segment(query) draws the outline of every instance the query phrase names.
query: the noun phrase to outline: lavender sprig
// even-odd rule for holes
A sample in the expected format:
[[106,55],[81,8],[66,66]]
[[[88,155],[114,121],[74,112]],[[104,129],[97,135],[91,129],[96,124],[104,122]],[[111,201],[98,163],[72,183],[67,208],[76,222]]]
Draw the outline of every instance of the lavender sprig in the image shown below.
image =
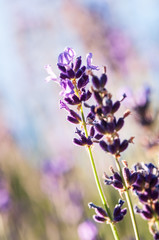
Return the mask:
[[[74,143],[81,146],[86,146],[88,150],[95,179],[98,190],[103,204],[106,210],[106,214],[108,215],[110,225],[115,239],[118,240],[119,238],[118,234],[111,215],[109,207],[103,192],[97,172],[95,164],[92,153],[91,147],[90,147],[93,143],[91,133],[89,136],[88,132],[85,118],[83,110],[83,104],[92,96],[92,92],[86,89],[86,87],[89,82],[89,74],[92,74],[92,70],[99,70],[98,66],[92,65],[92,55],[91,53],[87,55],[87,67],[82,65],[81,57],[77,57],[74,62],[75,51],[70,48],[66,48],[59,56],[57,65],[61,72],[60,74],[60,78],[55,78],[55,74],[50,70],[50,66],[46,67],[50,76],[49,80],[53,80],[57,82],[62,88],[61,94],[64,98],[63,102],[60,103],[61,108],[65,108],[70,114],[67,119],[72,123],[77,124],[81,123],[83,127],[84,131],[76,128],[76,132],[79,137],[74,139]],[[106,83],[106,75],[101,78],[100,85],[103,88]],[[76,107],[76,111],[69,108],[68,105]],[[86,117],[91,119],[91,114]],[[81,117],[79,116],[79,112],[81,113]],[[47,79],[48,81],[48,76]]]

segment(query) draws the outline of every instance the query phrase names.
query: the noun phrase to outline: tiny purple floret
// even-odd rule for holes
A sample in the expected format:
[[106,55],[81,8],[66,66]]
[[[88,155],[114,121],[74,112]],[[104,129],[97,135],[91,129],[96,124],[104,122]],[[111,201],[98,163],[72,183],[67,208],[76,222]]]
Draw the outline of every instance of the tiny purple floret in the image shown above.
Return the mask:
[[99,70],[99,66],[92,65],[92,55],[93,57],[92,53],[88,53],[86,57],[87,65],[87,69],[98,70]]

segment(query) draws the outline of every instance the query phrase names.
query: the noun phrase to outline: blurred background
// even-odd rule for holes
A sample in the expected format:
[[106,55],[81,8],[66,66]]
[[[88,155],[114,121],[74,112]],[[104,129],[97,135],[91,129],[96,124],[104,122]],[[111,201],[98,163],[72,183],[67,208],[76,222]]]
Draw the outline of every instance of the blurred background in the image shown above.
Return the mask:
[[[142,1],[88,0],[6,0],[0,0],[0,63],[1,67],[0,76],[0,179],[2,183],[0,187],[0,239],[30,240],[34,239],[59,240],[94,240],[113,239],[108,226],[96,224],[92,221],[93,212],[89,210],[87,204],[92,201],[97,204],[101,205],[94,182],[87,154],[84,150],[72,144],[74,133],[73,126],[66,121],[66,112],[59,109],[59,87],[52,82],[46,83],[45,79],[47,74],[44,68],[45,64],[51,64],[56,74],[58,74],[56,65],[58,56],[66,46],[73,47],[79,57],[80,54],[85,62],[86,53],[93,52],[93,62],[101,67],[106,65],[109,79],[108,86],[116,100],[126,91],[129,99],[123,105],[122,112],[128,108],[132,110],[131,116],[127,119],[127,123],[121,134],[125,137],[135,136],[135,143],[123,157],[129,162],[129,166],[141,161],[158,163],[158,98],[159,86],[158,82],[159,72],[159,2],[147,0]],[[103,175],[103,169],[107,170],[110,165],[114,165],[112,158],[104,154],[98,148],[93,150],[97,160],[101,158],[97,163],[99,175]],[[122,239],[132,239],[133,234],[126,224],[129,217],[118,225]],[[104,187],[105,191],[109,192],[108,197],[112,209],[117,202],[120,195],[111,191],[111,187]],[[145,231],[148,223],[137,217],[143,239],[151,239],[151,235]],[[139,111],[138,106],[145,107],[144,114]]]

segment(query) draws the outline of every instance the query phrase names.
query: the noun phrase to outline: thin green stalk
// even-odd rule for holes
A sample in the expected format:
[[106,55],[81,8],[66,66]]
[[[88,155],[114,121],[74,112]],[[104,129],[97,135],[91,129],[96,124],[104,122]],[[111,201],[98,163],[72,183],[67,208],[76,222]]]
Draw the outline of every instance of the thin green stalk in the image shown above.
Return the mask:
[[129,191],[126,185],[125,180],[123,176],[122,170],[119,162],[117,158],[116,159],[116,163],[118,170],[120,173],[120,175],[123,181],[123,184],[125,188],[125,195],[129,210],[130,214],[133,227],[136,240],[140,240],[138,229],[136,221],[134,212],[132,203],[129,193]]
[[[112,218],[110,210],[108,204],[106,200],[106,197],[104,195],[98,175],[96,168],[95,163],[93,156],[92,151],[90,146],[88,146],[89,157],[90,159],[93,172],[96,184],[100,197],[105,208],[109,218],[111,222],[110,223],[111,229],[115,240],[119,240],[119,236],[115,225],[114,224],[113,222],[112,224]],[[81,107],[81,113],[83,125],[86,137],[88,137],[88,135],[85,119],[82,106]]]

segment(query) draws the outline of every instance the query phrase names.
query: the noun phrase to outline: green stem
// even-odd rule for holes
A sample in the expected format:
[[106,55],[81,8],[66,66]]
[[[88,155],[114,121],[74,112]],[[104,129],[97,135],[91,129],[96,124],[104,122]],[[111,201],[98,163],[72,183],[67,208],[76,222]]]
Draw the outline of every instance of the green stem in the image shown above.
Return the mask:
[[121,167],[119,162],[117,158],[115,159],[116,161],[116,163],[118,170],[120,173],[121,179],[122,177],[123,184],[125,188],[125,195],[129,210],[130,214],[133,227],[136,240],[140,240],[138,229],[136,221],[134,212],[132,203],[129,193],[129,191],[126,185],[125,180],[123,176]]
[[[110,220],[110,224],[113,235],[115,240],[119,240],[119,236],[116,228],[113,222],[112,223],[112,218],[110,210],[105,196],[104,195],[98,175],[96,168],[95,163],[93,156],[92,151],[90,146],[88,146],[89,157],[90,159],[93,172],[96,184],[100,197],[105,208],[107,213]],[[84,115],[82,105],[81,108],[81,113],[83,125],[86,137],[88,137],[88,133],[87,129]]]

